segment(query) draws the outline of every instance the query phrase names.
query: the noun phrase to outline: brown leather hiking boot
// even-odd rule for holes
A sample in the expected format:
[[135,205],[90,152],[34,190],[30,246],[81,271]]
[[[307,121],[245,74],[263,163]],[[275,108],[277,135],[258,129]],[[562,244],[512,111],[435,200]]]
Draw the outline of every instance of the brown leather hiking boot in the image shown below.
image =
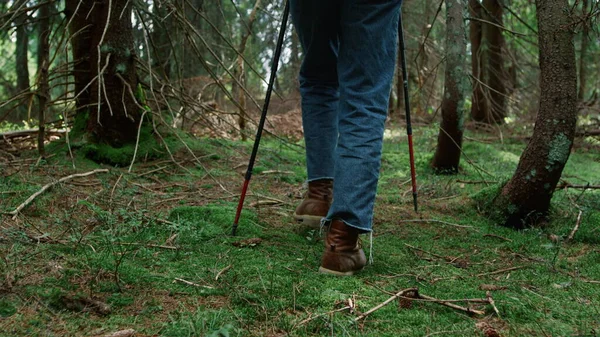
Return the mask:
[[318,227],[322,218],[326,216],[331,205],[332,200],[333,180],[329,179],[324,179],[320,180],[312,181],[308,183],[308,190],[301,204],[295,209],[294,218],[298,221],[312,227]]
[[352,275],[356,272],[360,271],[366,264],[367,260],[359,241],[359,230],[355,228],[348,226],[340,220],[333,220],[330,226],[325,242],[325,248],[319,272],[341,276],[347,276]]

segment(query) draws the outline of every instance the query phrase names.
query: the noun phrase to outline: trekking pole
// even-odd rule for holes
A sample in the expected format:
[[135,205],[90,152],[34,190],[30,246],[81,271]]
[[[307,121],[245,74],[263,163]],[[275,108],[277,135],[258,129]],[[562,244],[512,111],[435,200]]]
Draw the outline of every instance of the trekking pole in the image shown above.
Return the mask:
[[283,16],[273,60],[271,67],[271,72],[264,103],[253,148],[246,173],[245,178],[240,197],[232,230],[232,236],[235,236],[242,210],[244,201],[249,183],[252,176],[253,168],[258,150],[265,122],[271,95],[278,67],[279,60],[281,55],[282,47],[290,9],[289,0],[286,0]]
[[418,212],[417,197],[417,193],[416,172],[415,168],[413,144],[411,119],[410,112],[410,106],[408,82],[405,48],[404,33],[402,21],[402,8],[400,12],[398,27],[399,42],[400,46],[402,74],[403,78],[405,111],[406,115],[407,132],[409,149],[410,163],[412,187],[413,201],[415,212]]

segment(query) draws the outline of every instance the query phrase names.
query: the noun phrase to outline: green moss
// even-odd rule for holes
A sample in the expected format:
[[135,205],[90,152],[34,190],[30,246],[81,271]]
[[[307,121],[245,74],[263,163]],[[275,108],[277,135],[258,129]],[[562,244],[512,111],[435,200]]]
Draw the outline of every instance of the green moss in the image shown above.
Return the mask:
[[75,115],[73,122],[73,126],[71,131],[70,133],[73,138],[76,138],[84,134],[88,122],[89,116],[89,111],[88,109],[84,109]]
[[518,206],[515,205],[511,203],[507,206],[507,210],[509,214],[516,214],[519,210]]
[[[119,167],[124,167],[130,165],[135,151],[135,143],[127,144],[118,148],[114,148],[107,144],[85,143],[80,150],[86,158],[93,160],[94,162],[112,165]],[[162,150],[163,145],[158,142],[152,134],[152,130],[150,126],[144,126],[141,131],[137,153],[137,161],[141,158],[148,159],[156,159],[162,157],[165,151]]]
[[548,156],[547,167],[551,172],[555,167],[563,165],[567,162],[570,152],[571,145],[572,143],[567,137],[564,133],[558,133],[550,143]]
[[126,72],[127,68],[126,64],[120,63],[116,65],[115,70],[117,73],[124,74]]

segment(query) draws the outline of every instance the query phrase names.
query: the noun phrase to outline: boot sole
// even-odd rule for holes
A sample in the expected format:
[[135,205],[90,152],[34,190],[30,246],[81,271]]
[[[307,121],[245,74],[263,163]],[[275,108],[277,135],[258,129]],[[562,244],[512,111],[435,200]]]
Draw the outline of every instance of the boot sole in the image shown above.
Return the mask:
[[320,216],[302,215],[298,215],[294,212],[294,218],[296,221],[313,228],[320,228],[321,220],[324,218]]
[[337,271],[328,269],[321,266],[319,269],[319,272],[324,274],[328,274],[338,276],[351,276],[358,272],[362,270],[362,268],[354,271],[342,272]]

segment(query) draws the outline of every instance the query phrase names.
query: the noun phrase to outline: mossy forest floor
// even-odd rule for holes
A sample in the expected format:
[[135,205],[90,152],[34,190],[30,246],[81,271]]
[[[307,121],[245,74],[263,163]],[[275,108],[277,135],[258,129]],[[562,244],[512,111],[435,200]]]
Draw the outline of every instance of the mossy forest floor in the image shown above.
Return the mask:
[[[319,231],[299,226],[290,215],[302,196],[305,177],[303,147],[267,137],[263,143],[236,238],[229,235],[251,144],[212,139],[186,140],[196,159],[184,147],[159,160],[136,163],[131,170],[98,165],[75,154],[74,162],[59,145],[46,161],[38,161],[34,152],[0,161],[0,290],[0,336],[103,336],[133,328],[138,336],[600,336],[600,191],[566,188],[555,191],[550,221],[542,227],[519,231],[498,227],[479,210],[475,201],[484,199],[513,174],[525,142],[467,131],[460,175],[436,176],[428,167],[435,145],[436,133],[434,128],[419,128],[415,133],[421,212],[413,213],[409,179],[407,148],[403,131],[396,131],[386,138],[374,224],[373,263],[356,277],[338,278],[317,273],[323,246]],[[564,180],[577,185],[600,182],[600,148],[576,145],[563,175]],[[453,304],[485,311],[485,315],[472,315],[428,301],[395,300],[356,323],[355,318],[401,290],[417,286],[420,294],[450,300],[493,297],[498,314],[491,305],[463,302]],[[64,182],[40,195],[14,219],[9,213],[44,185],[65,176],[105,167],[110,171]],[[579,217],[580,225],[572,240],[567,240]],[[368,255],[369,239],[363,240]]]

